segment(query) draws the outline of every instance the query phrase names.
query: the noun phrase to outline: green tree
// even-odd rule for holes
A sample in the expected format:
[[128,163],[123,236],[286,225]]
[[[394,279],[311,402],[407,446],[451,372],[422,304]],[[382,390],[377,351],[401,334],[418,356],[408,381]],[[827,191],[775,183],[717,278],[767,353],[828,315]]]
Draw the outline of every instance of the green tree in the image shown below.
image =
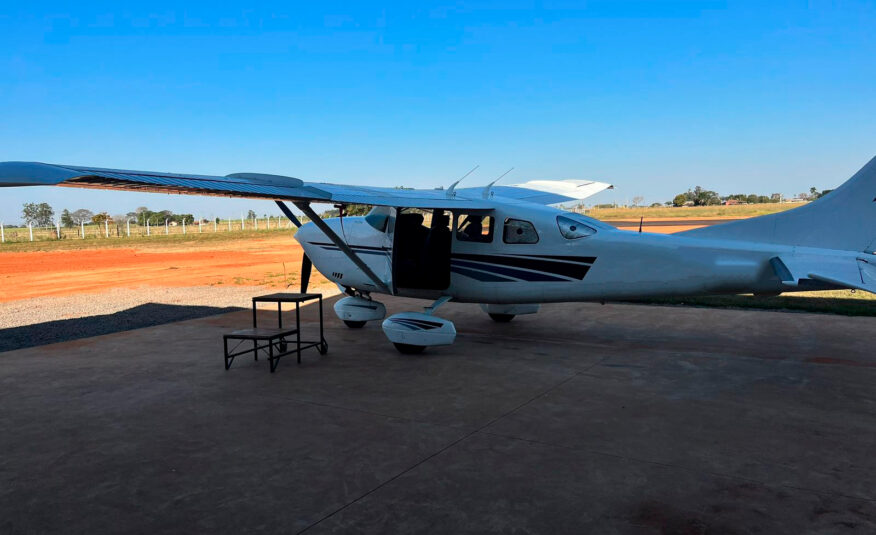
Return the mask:
[[91,219],[92,223],[102,225],[110,219],[110,215],[106,212],[102,212],[94,215]]
[[257,215],[253,210],[249,210],[247,214],[247,219],[254,219],[258,216]]
[[693,200],[695,206],[700,206],[717,205],[721,203],[720,198],[716,192],[708,190],[706,190],[700,186],[696,186],[692,192],[688,192],[689,197]]
[[679,194],[674,197],[674,198],[672,202],[673,206],[678,207],[680,207],[684,206],[687,201],[688,203],[688,198],[686,194]]
[[22,211],[22,217],[26,223],[36,226],[51,226],[54,212],[50,205],[46,203],[24,203]]
[[64,209],[60,217],[60,224],[67,228],[71,228],[75,226],[75,223],[68,209]]

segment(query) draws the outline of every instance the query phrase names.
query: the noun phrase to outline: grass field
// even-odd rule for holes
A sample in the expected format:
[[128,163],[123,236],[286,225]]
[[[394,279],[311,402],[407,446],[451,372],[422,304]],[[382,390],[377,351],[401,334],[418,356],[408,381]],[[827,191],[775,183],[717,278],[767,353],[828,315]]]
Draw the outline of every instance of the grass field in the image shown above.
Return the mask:
[[237,241],[247,241],[275,236],[293,236],[297,229],[277,229],[273,228],[269,230],[236,230],[232,232],[190,232],[184,235],[179,233],[166,235],[162,233],[155,233],[150,236],[140,235],[133,235],[129,237],[112,237],[108,238],[91,236],[84,239],[72,237],[64,239],[8,242],[0,244],[0,252],[56,251],[113,248],[134,248],[138,249],[159,248],[178,246],[184,246],[188,244],[206,244]]
[[602,220],[638,220],[643,216],[647,219],[681,219],[704,218],[746,218],[775,213],[784,211],[798,207],[803,205],[798,203],[769,203],[765,204],[716,206],[684,207],[658,207],[652,208],[648,207],[630,208],[595,208],[588,210],[587,215]]

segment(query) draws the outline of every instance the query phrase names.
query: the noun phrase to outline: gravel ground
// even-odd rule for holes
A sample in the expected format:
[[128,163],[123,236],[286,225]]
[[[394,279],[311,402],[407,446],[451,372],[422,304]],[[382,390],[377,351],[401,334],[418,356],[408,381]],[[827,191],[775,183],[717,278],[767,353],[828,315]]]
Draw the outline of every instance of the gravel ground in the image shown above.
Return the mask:
[[[113,289],[105,292],[58,297],[43,297],[0,303],[0,352],[117,332],[229,312],[238,308],[250,308],[252,296],[278,291],[252,286],[206,286],[202,287]],[[338,292],[332,286],[311,291],[321,291],[327,296]]]

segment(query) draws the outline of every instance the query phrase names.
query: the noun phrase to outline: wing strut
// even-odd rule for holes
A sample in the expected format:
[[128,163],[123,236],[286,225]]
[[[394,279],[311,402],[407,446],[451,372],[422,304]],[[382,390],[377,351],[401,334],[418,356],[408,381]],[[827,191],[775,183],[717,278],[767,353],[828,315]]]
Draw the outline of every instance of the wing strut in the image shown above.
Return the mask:
[[276,203],[281,210],[288,219],[298,228],[299,228],[303,225],[298,218],[294,214],[283,202],[279,200],[275,200]]
[[[387,294],[392,293],[386,285],[347,245],[312,209],[308,202],[298,201],[294,203],[343,253],[361,270],[372,280],[380,291]],[[282,205],[281,209],[286,207]]]

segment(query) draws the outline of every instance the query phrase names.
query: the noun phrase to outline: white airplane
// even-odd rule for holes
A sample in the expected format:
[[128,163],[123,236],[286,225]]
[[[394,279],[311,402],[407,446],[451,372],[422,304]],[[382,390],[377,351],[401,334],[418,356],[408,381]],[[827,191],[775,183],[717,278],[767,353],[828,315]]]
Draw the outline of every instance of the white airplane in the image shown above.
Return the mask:
[[[301,291],[306,293],[311,264],[348,294],[333,307],[340,318],[354,328],[379,319],[386,335],[402,353],[416,353],[428,346],[452,344],[456,335],[453,323],[434,314],[447,301],[479,303],[494,321],[509,322],[515,315],[536,313],[541,303],[632,299],[650,297],[753,293],[772,296],[783,292],[847,288],[876,292],[876,157],[844,184],[820,199],[790,211],[668,235],[623,231],[591,218],[552,207],[587,197],[612,186],[604,183],[577,180],[529,182],[517,185],[456,189],[458,182],[446,190],[408,190],[315,183],[284,176],[242,173],[222,177],[103,169],[25,162],[0,162],[0,187],[41,185],[273,199],[299,228],[296,238],[305,250]],[[371,297],[378,293],[432,300],[423,312],[403,312],[385,318],[385,307]],[[374,205],[368,216],[321,220],[310,203]],[[312,220],[303,226],[282,201],[290,200]]]

